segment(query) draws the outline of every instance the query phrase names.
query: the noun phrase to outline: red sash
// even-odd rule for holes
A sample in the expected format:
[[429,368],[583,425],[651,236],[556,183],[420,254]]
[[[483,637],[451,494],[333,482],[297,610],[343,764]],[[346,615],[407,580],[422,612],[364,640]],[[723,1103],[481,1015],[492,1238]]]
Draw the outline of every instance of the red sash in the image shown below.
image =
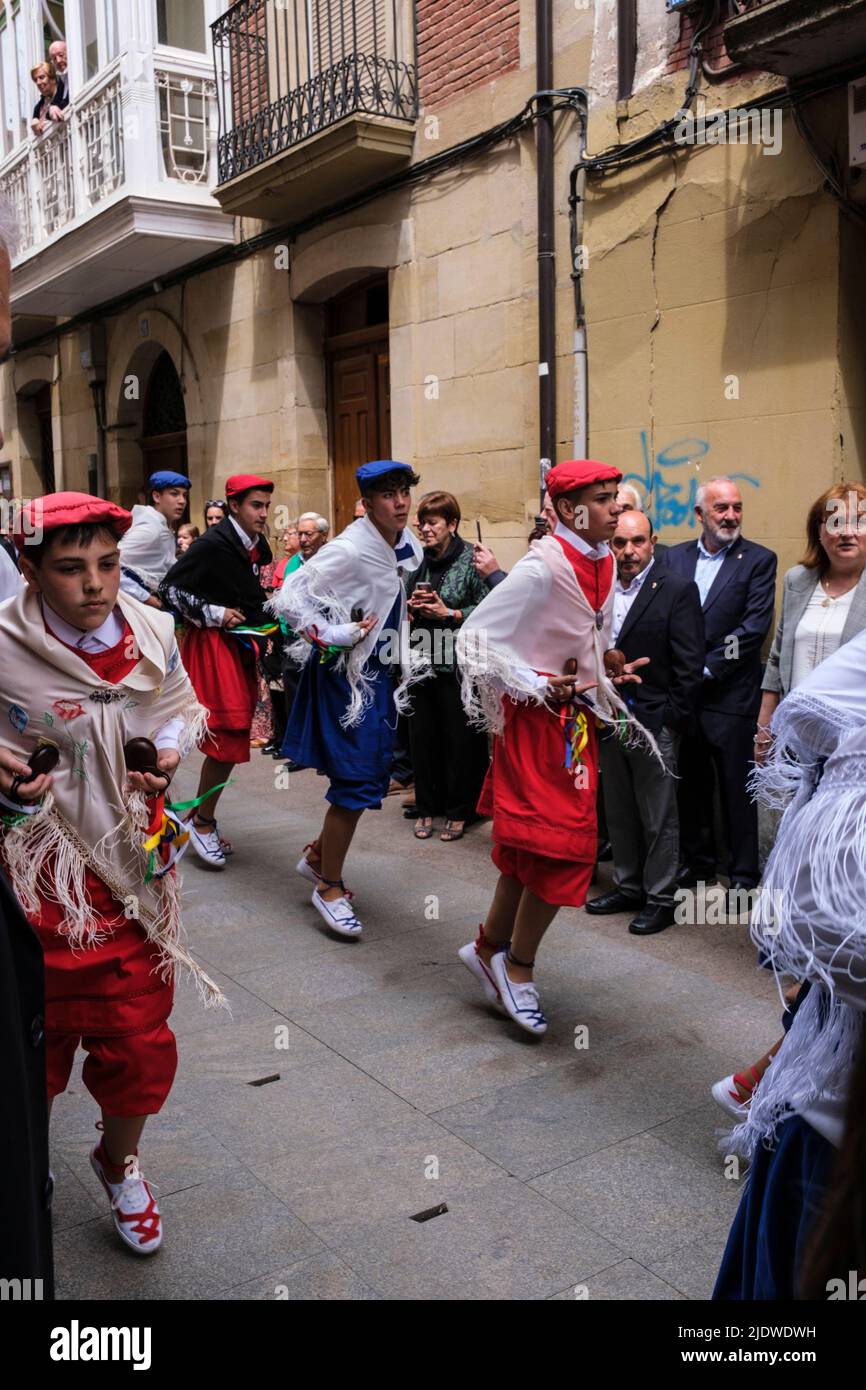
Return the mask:
[[613,557],[610,553],[596,561],[585,555],[572,545],[557,535],[553,537],[558,541],[588,602],[596,614],[600,611],[609,593],[613,578]]

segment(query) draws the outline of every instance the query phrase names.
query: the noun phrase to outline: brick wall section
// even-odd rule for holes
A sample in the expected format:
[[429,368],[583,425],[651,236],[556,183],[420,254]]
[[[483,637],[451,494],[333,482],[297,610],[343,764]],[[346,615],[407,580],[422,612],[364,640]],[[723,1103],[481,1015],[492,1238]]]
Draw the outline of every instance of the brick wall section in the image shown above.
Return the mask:
[[420,98],[425,109],[442,105],[473,87],[492,79],[519,64],[519,0],[423,0],[416,2]]
[[[681,17],[680,37],[672,49],[668,60],[667,73],[688,69],[689,51],[699,16],[686,14]],[[703,40],[703,56],[711,67],[721,69],[733,66],[724,47],[722,22],[705,33]]]

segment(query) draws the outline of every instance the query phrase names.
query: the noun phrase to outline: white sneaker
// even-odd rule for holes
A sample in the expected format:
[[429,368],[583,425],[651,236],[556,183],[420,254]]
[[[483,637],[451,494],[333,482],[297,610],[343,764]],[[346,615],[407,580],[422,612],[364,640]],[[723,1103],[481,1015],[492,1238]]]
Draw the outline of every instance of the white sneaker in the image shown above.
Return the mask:
[[714,1100],[728,1115],[738,1121],[743,1121],[748,1113],[750,1099],[744,1102],[739,1099],[734,1082],[734,1075],[732,1074],[722,1080],[718,1081],[712,1086],[711,1091]]
[[499,990],[489,968],[479,955],[476,942],[472,941],[460,948],[458,955],[462,962],[481,985],[488,1002],[498,1008],[500,1012],[506,1012],[500,996]]
[[98,1144],[90,1153],[91,1165],[109,1197],[114,1224],[125,1245],[139,1255],[151,1255],[161,1247],[163,1236],[160,1212],[149,1185],[140,1174],[125,1178],[117,1184],[109,1180],[98,1158]]
[[343,896],[333,901],[329,901],[321,897],[317,888],[312,895],[312,902],[331,930],[344,938],[357,939],[361,937],[363,928],[352,907],[348,896]]
[[506,971],[506,950],[493,955],[489,965],[503,1005],[506,1011],[521,1028],[534,1035],[540,1036],[546,1033],[548,1026],[547,1020],[540,1007],[538,991],[534,983],[518,983],[510,980]]
[[190,834],[190,843],[200,859],[211,867],[221,869],[225,866],[226,858],[215,826],[207,831],[195,826],[194,819],[190,819],[187,823]]
[[307,858],[306,848],[296,867],[296,872],[317,887],[320,880],[318,875],[310,864]]

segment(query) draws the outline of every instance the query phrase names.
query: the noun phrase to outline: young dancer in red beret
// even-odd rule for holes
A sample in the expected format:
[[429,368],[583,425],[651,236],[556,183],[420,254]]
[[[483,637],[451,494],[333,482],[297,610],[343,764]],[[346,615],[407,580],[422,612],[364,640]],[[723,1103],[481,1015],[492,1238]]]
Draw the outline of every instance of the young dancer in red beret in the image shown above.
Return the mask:
[[205,754],[197,793],[203,799],[189,822],[192,847],[200,859],[211,868],[223,870],[231,845],[217,833],[216,808],[221,792],[236,765],[250,760],[250,731],[258,697],[257,630],[275,625],[263,609],[268,596],[261,586],[260,573],[273,559],[264,533],[274,482],[254,475],[235,475],[226,481],[229,515],[209,529],[174,564],[159,587],[158,595],[164,606],[181,616],[188,628],[183,644],[183,660],[198,698],[208,711],[208,735],[202,747]]
[[467,713],[496,734],[492,761],[478,809],[493,818],[493,860],[500,872],[494,899],[477,939],[458,953],[490,999],[526,1031],[541,1036],[548,1026],[532,976],[537,950],[560,906],[583,906],[596,860],[597,720],[618,724],[624,737],[653,740],[629,714],[615,686],[640,679],[634,671],[644,660],[625,665],[620,654],[609,654],[615,567],[609,545],[620,511],[616,498],[621,473],[609,465],[585,460],[559,464],[547,474],[547,489],[559,520],[552,535],[533,542],[529,551],[470,616],[458,636],[457,649]]
[[[180,661],[171,617],[120,592],[119,538],[132,523],[129,513],[109,502],[78,493],[57,493],[33,502],[15,539],[27,588],[0,608],[0,741],[15,760],[5,759],[0,777],[1,851],[11,884],[39,938],[45,957],[46,1007],[44,1025],[49,1100],[66,1089],[78,1044],[87,1051],[82,1080],[101,1108],[103,1135],[90,1160],[109,1197],[116,1229],[131,1251],[151,1255],[162,1242],[160,1209],[137,1166],[138,1145],[147,1116],[159,1112],[171,1088],[177,1061],[175,1037],[168,1025],[176,966],[188,966],[206,997],[218,1002],[219,990],[193,963],[182,940],[177,882],[169,866],[182,833],[179,823],[164,812],[164,794],[181,757],[204,733],[204,715]],[[147,756],[137,771],[127,771],[132,738]]]

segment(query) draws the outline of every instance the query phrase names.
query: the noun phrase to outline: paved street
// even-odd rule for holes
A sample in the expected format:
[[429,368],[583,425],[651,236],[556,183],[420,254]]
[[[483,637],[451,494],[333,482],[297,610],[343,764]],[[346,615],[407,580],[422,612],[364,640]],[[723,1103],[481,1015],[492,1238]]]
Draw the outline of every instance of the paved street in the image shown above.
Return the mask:
[[[725,1178],[715,1136],[723,1117],[708,1096],[709,1083],[764,1052],[779,1031],[773,981],[757,970],[745,926],[676,927],[646,941],[628,937],[625,918],[590,919],[581,911],[562,911],[544,945],[538,979],[551,1031],[538,1043],[492,1012],[455,954],[481,921],[494,883],[486,823],[455,845],[415,842],[396,797],[363,819],[347,875],[366,932],[363,942],[345,944],[325,936],[294,862],[319,825],[325,782],[311,773],[294,775],[289,790],[274,790],[275,764],[256,753],[224,796],[221,827],[237,851],[222,874],[185,859],[186,922],[194,952],[225,989],[233,1014],[204,1010],[187,984],[179,989],[173,1019],[181,1060],[171,1100],[144,1132],[143,1169],[159,1190],[166,1244],[153,1260],[138,1260],[119,1245],[87,1157],[97,1112],[77,1073],[54,1109],[55,1243],[59,1298],[261,1299],[569,1299],[582,1284],[591,1299],[706,1299],[711,1289],[740,1184]],[[179,777],[181,796],[194,791],[197,759]],[[410,1218],[441,1203],[448,1211],[420,1223]],[[575,1049],[575,1028],[587,1027],[589,1047]]]

